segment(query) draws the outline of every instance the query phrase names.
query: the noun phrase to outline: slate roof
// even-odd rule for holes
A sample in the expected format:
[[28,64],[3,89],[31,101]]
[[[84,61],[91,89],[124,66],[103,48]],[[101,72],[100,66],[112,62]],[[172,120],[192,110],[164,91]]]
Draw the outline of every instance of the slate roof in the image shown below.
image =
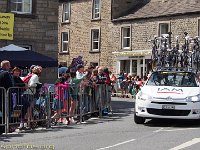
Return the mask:
[[187,14],[196,13],[200,13],[200,0],[162,0],[158,1],[154,0],[152,0],[145,5],[144,5],[140,8],[135,8],[135,7],[131,9],[124,15],[118,18],[112,20],[115,21],[126,20],[141,19],[152,18],[168,16],[180,15]]

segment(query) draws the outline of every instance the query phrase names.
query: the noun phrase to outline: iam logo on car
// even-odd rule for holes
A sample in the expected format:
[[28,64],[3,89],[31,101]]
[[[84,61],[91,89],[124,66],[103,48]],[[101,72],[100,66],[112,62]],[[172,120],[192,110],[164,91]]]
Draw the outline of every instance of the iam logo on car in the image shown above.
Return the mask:
[[158,88],[157,94],[158,93],[162,93],[175,94],[183,94],[183,90],[182,89],[172,88],[174,89],[164,88]]

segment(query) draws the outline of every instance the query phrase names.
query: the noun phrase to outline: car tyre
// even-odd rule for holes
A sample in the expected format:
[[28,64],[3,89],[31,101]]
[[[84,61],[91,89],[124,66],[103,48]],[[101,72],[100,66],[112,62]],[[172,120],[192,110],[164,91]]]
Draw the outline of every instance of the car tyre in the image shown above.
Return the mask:
[[134,122],[137,124],[144,124],[145,120],[145,118],[137,116],[135,112],[134,114]]

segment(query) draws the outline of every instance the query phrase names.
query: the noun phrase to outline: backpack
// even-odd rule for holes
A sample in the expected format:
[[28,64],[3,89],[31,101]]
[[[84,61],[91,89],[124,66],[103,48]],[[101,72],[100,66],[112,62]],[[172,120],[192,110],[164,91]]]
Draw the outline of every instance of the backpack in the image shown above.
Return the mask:
[[32,76],[32,74],[29,74],[23,78],[23,82],[27,84],[28,84],[29,81]]

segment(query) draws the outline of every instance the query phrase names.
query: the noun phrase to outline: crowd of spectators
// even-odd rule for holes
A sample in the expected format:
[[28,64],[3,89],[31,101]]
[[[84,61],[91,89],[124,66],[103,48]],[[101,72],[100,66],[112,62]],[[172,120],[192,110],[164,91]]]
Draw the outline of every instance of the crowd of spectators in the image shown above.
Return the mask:
[[[75,122],[73,117],[75,112],[75,109],[77,105],[77,101],[79,100],[79,92],[80,88],[84,88],[87,95],[90,95],[91,91],[91,89],[96,89],[98,84],[104,84],[111,85],[111,82],[109,74],[108,68],[104,68],[99,66],[95,67],[91,65],[87,67],[80,63],[76,65],[76,69],[75,69],[73,64],[71,68],[71,66],[66,69],[65,72],[60,72],[58,80],[62,80],[62,85],[58,84],[59,86],[56,90],[60,98],[56,97],[54,100],[54,106],[59,103],[62,107],[61,109],[58,105],[59,109],[59,110],[54,108],[55,112],[52,118],[55,118],[61,115],[62,109],[69,109],[69,114],[70,118],[66,118],[66,120],[62,121],[62,122],[66,124],[70,124]],[[64,95],[63,92],[59,91],[60,90],[60,86],[63,86],[62,90],[64,91],[65,90],[69,91],[69,87],[70,89],[70,93],[69,93],[71,101],[71,103],[66,106],[64,106],[63,102],[65,102],[66,97],[61,97]]]
[[[21,111],[20,118],[21,122],[19,127],[20,129],[25,128],[30,128],[29,124],[31,120],[33,120],[32,116],[32,111],[34,103],[34,99],[37,99],[38,95],[38,92],[42,86],[42,83],[39,82],[39,78],[42,72],[42,67],[40,66],[32,66],[30,71],[29,76],[28,82],[24,82],[22,78],[20,76],[22,70],[18,67],[12,67],[11,69],[11,63],[7,60],[5,60],[1,62],[0,71],[0,87],[5,88],[6,92],[9,88],[10,89],[9,98],[9,103],[8,101],[9,107],[9,122],[11,122],[11,115],[18,106],[22,106]],[[0,90],[0,111],[3,115],[5,114],[5,110],[3,106],[5,106],[5,93],[1,88]],[[1,126],[0,129],[0,133],[1,133],[5,132],[3,126]],[[4,118],[3,120],[1,115],[0,119],[0,123],[5,123],[5,122]],[[9,128],[10,132],[14,131],[13,130],[12,127]],[[15,87],[20,87],[17,89],[13,88]]]
[[[139,76],[128,75],[122,72],[117,76],[116,76],[107,68],[99,66],[95,67],[91,65],[87,67],[83,61],[81,56],[73,59],[71,65],[67,67],[59,66],[59,68],[63,71],[59,71],[58,79],[55,82],[55,94],[53,98],[53,102],[51,107],[52,111],[53,109],[51,118],[56,122],[59,121],[65,124],[71,124],[75,123],[74,117],[78,102],[80,98],[79,95],[80,89],[83,88],[88,95],[91,95],[91,89],[95,91],[98,84],[104,84],[109,85],[113,97],[117,92],[116,87],[121,90],[121,97],[125,97],[129,94],[134,95],[138,92],[143,84],[147,79],[145,75],[142,80]],[[23,79],[20,76],[22,70],[18,67],[11,68],[10,62],[6,60],[1,62],[0,75],[0,87],[3,87],[7,90],[12,87],[19,87],[21,88],[20,92],[15,90],[11,90],[12,96],[10,103],[9,111],[12,112],[19,105],[23,106],[21,109],[22,111],[20,115],[20,124],[19,129],[30,129],[31,125],[30,123],[34,120],[33,115],[33,108],[35,104],[35,100],[37,100],[39,96],[39,92],[43,84],[39,80],[42,73],[42,66],[32,65],[30,68],[30,72]],[[1,89],[0,92],[0,106],[4,106],[5,102],[3,101],[4,93]],[[65,119],[61,119],[62,112],[67,112],[69,117]],[[0,112],[4,114],[5,110],[0,107]],[[4,130],[3,127],[0,127],[0,133]],[[97,101],[95,105],[99,105]],[[0,123],[2,123],[1,119]],[[68,91],[68,93],[65,92]]]
[[[127,97],[128,99],[129,95],[130,95],[134,96],[141,88],[144,83],[146,82],[147,78],[147,76],[146,75],[141,78],[140,77],[135,75],[130,75],[132,74],[128,75],[127,73],[121,72],[119,74],[115,76],[114,74],[110,73],[110,76],[112,88],[112,94],[113,92],[112,96],[115,96],[117,92],[120,91],[121,91],[121,93],[120,97],[125,98],[123,97]],[[118,91],[117,90],[118,88]]]

